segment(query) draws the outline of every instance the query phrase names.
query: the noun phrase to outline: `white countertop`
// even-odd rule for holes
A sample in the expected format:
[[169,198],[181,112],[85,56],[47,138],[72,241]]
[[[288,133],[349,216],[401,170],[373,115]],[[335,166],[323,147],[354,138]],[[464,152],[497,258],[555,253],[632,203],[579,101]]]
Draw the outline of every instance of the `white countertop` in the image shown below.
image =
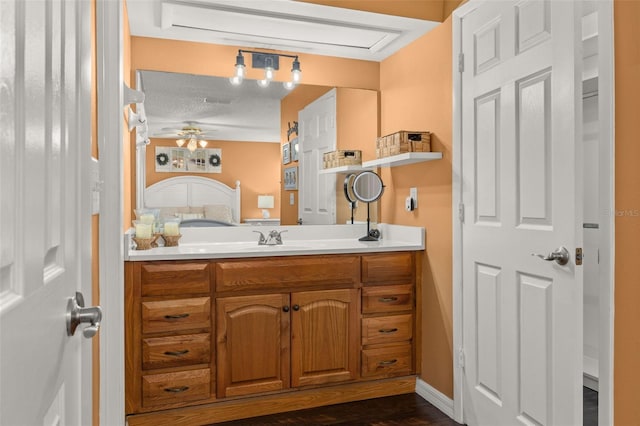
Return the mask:
[[[131,231],[124,233],[125,260],[132,261],[205,259],[263,257],[330,254],[387,252],[398,251],[420,251],[425,249],[425,228],[398,225],[380,224],[374,226],[381,231],[381,240],[372,242],[365,242],[357,240],[366,234],[366,224],[350,225],[255,226],[199,228],[181,228],[182,236],[178,247],[159,247],[146,250],[136,250],[132,248]],[[266,235],[272,228],[282,232],[283,244],[272,246],[258,245],[258,234],[252,231],[260,231]]]

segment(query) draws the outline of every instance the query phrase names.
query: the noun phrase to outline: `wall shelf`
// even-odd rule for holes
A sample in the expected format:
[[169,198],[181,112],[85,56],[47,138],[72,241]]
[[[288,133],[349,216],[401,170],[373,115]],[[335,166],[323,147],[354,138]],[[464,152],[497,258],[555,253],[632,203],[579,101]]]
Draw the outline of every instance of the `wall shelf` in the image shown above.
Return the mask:
[[409,152],[396,155],[363,162],[362,165],[349,165],[319,170],[319,174],[350,173],[355,173],[373,169],[379,167],[392,167],[405,165],[428,161],[442,159],[442,152]]
[[323,169],[319,170],[319,174],[324,174],[345,173],[354,173],[361,172],[366,170],[370,170],[375,167],[364,167],[364,165],[347,165],[331,168]]
[[363,168],[386,167],[393,167],[428,161],[442,159],[442,152],[409,152],[364,162],[362,165]]

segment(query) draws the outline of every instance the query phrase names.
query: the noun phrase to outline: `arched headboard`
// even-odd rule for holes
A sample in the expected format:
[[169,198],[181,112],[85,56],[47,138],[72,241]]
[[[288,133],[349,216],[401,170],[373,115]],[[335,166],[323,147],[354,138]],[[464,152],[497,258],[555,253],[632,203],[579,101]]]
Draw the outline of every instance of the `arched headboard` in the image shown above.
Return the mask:
[[144,204],[146,208],[185,207],[200,207],[205,205],[220,204],[229,206],[232,211],[232,215],[234,223],[240,223],[241,215],[241,196],[240,181],[236,181],[235,189],[213,179],[196,176],[181,176],[166,179],[149,186],[144,190]]

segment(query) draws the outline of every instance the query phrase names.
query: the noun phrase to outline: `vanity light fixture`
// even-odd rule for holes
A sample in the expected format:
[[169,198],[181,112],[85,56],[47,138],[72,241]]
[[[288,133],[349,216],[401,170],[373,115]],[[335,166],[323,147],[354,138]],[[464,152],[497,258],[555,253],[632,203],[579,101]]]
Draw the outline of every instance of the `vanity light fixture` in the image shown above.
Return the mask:
[[264,69],[264,78],[256,81],[260,87],[266,88],[274,78],[276,70],[279,70],[279,57],[292,58],[291,80],[283,83],[284,87],[288,90],[293,89],[301,80],[301,67],[297,55],[292,55],[260,52],[240,49],[236,57],[235,70],[234,75],[229,79],[232,85],[240,85],[244,79],[246,72],[243,53],[252,53],[252,68],[260,69]]

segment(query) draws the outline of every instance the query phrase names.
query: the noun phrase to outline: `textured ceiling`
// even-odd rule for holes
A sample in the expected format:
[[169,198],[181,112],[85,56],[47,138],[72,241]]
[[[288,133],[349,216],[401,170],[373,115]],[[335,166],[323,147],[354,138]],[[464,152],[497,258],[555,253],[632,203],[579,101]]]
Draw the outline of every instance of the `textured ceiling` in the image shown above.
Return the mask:
[[246,80],[239,86],[232,86],[227,78],[152,71],[140,71],[141,87],[145,94],[144,106],[148,124],[150,137],[176,138],[183,127],[191,125],[202,129],[204,139],[274,142],[279,142],[281,137],[280,124],[280,100],[289,93],[280,83],[274,82],[267,88],[261,88],[254,81]]

